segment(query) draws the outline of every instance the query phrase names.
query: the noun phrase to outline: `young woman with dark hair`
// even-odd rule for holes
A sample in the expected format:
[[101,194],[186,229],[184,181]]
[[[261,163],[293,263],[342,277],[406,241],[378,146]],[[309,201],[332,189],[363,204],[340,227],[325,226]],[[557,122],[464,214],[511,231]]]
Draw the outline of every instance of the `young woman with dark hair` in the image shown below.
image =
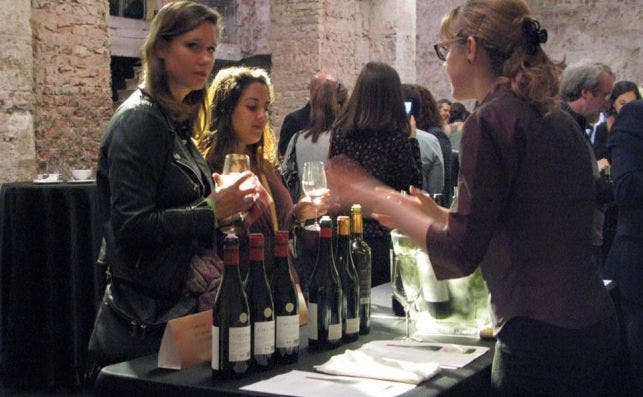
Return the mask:
[[[411,185],[422,187],[421,165],[419,147],[415,135],[415,127],[410,124],[405,110],[400,79],[398,73],[389,65],[377,62],[368,62],[359,75],[347,106],[338,117],[333,127],[331,142],[330,157],[343,155],[360,165],[371,175],[397,191],[408,189]],[[390,280],[389,264],[390,230],[381,226],[374,219],[364,219],[364,238],[372,250],[372,284],[377,285]]]

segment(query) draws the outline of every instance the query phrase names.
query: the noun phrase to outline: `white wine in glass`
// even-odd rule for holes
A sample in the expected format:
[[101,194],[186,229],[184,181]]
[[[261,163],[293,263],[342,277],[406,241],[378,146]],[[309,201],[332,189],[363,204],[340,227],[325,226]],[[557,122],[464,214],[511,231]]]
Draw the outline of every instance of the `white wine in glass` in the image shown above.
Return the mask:
[[[301,183],[303,192],[311,198],[312,203],[316,211],[319,204],[319,200],[324,194],[327,188],[327,181],[323,161],[311,161],[304,163],[301,175]],[[315,216],[315,223],[309,229],[315,230],[319,230],[319,225],[317,221],[317,213]]]
[[[232,153],[225,156],[224,164],[221,176],[223,180],[223,184],[217,187],[221,188],[229,186],[236,182],[244,171],[250,170],[250,161],[249,156],[245,154]],[[230,223],[220,228],[223,233],[230,234],[236,234],[243,226],[243,222],[246,214],[242,212],[233,216],[234,220],[229,220]]]

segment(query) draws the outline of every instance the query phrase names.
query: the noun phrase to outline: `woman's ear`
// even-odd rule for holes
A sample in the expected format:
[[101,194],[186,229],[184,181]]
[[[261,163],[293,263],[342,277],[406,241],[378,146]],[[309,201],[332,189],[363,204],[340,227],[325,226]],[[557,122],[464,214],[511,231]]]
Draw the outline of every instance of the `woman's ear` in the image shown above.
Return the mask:
[[470,65],[471,64],[477,60],[479,54],[478,53],[479,50],[477,41],[476,41],[475,37],[471,36],[468,36],[467,41],[467,61]]

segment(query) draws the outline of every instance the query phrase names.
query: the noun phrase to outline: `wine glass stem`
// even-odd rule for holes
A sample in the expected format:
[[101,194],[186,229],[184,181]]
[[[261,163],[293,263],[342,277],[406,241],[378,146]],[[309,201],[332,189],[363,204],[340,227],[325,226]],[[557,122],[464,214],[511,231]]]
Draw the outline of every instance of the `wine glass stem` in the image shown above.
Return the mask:
[[410,338],[410,310],[407,308],[405,308],[405,319],[406,333],[406,337],[407,339]]

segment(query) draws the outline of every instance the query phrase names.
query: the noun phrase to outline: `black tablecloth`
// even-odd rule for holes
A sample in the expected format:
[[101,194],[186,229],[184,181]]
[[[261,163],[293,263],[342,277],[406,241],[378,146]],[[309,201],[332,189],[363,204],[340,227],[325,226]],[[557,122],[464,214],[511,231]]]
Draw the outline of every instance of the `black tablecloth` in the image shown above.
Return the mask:
[[0,302],[0,363],[5,383],[25,388],[50,388],[60,386],[76,386],[81,383],[86,363],[87,344],[91,333],[97,306],[105,285],[104,270],[95,266],[101,236],[96,204],[96,185],[92,183],[80,184],[63,183],[59,184],[10,183],[2,185],[0,192]]
[[[388,339],[403,334],[404,318],[392,316],[390,305],[386,306],[380,302],[390,302],[390,286],[388,285],[375,287],[374,291],[385,298],[378,300],[381,304],[373,304],[372,330],[370,335],[360,337],[358,341],[342,346],[330,351],[312,353],[305,349],[300,349],[300,358],[297,363],[278,367],[266,372],[251,374],[241,380],[219,381],[212,381],[210,363],[178,371],[157,368],[157,355],[152,355],[108,366],[102,369],[98,377],[94,391],[97,396],[113,396],[117,395],[138,396],[177,395],[184,396],[251,395],[267,395],[242,390],[238,388],[293,370],[314,371],[313,365],[322,364],[335,354],[339,354],[347,349],[354,349],[371,340]],[[461,337],[437,336],[424,338],[425,341],[485,346],[491,348],[485,354],[463,368],[455,370],[442,370],[434,377],[402,395],[407,396],[489,395],[490,389],[490,370],[493,357],[493,347],[495,342]],[[304,329],[299,333],[304,346]]]

